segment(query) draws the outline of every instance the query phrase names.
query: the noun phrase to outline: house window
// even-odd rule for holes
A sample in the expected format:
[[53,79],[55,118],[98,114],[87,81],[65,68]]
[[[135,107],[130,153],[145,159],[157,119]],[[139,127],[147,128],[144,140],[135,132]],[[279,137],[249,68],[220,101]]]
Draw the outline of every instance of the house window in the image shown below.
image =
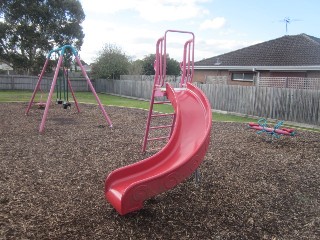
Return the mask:
[[237,81],[253,81],[254,79],[254,73],[233,73],[232,76],[232,80]]

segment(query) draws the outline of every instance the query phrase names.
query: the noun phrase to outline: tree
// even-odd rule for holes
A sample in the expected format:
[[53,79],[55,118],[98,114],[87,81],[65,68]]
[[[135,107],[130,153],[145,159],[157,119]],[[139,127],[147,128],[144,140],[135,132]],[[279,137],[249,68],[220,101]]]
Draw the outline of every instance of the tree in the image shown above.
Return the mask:
[[[154,66],[154,62],[156,57],[155,54],[149,54],[142,60],[143,62],[142,69],[143,67],[143,74],[148,75],[154,75],[155,73]],[[179,62],[169,57],[169,55],[167,55],[166,62],[166,74],[169,75],[173,75],[177,76],[180,75],[180,66]]]
[[11,63],[14,69],[22,69],[38,73],[44,62],[47,52],[53,48],[53,42],[58,46],[69,44],[74,46],[80,50],[83,43],[84,35],[81,24],[85,18],[85,15],[79,0],[6,0],[5,3],[1,0],[0,7],[0,18],[4,19],[0,23],[0,58]]
[[176,76],[180,75],[180,66],[179,62],[173,59],[174,58],[169,58],[169,56],[167,56],[167,61],[166,59],[167,67],[167,75],[172,75]]
[[120,79],[120,75],[124,75],[128,74],[129,70],[130,63],[129,58],[125,53],[123,53],[121,48],[113,44],[105,44],[105,45],[97,58],[92,65],[92,73],[94,78],[116,79]]
[[150,54],[146,56],[145,56],[143,60],[142,61],[143,65],[142,66],[143,71],[143,75],[154,75],[155,73],[154,67],[154,63],[156,58],[156,55],[154,54]]
[[143,73],[143,61],[139,59],[134,61],[133,61],[130,63],[129,70],[128,74],[131,75],[142,75]]

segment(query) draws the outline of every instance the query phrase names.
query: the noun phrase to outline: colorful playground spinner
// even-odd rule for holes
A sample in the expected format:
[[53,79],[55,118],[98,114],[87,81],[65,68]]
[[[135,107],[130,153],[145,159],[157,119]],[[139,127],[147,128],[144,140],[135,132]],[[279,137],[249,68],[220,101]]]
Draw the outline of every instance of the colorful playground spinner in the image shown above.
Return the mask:
[[271,139],[276,138],[280,138],[281,135],[294,136],[295,136],[296,133],[294,129],[286,128],[279,128],[283,125],[284,121],[278,121],[274,127],[272,127],[268,126],[267,121],[265,118],[260,118],[257,123],[250,122],[249,125],[250,128],[256,130],[257,130],[257,134],[265,133],[271,136]]

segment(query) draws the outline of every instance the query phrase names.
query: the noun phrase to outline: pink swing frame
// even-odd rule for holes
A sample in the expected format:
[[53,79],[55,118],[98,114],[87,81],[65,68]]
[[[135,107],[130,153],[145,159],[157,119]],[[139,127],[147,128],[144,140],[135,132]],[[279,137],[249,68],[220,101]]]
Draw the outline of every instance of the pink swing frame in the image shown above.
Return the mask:
[[[34,101],[35,96],[40,87],[41,82],[49,61],[51,54],[55,52],[59,54],[59,59],[55,71],[49,94],[46,102],[44,111],[39,130],[41,134],[44,130],[50,104],[54,90],[57,80],[58,75],[63,59],[64,54],[66,49],[70,49],[75,57],[76,62],[81,69],[82,73],[86,80],[88,85],[96,100],[101,110],[103,115],[110,127],[112,127],[112,123],[103,106],[102,105],[100,100],[81,62],[78,56],[78,52],[70,45],[66,45],[62,47],[57,49],[55,49],[50,51],[48,55],[36,85],[30,100],[25,113],[27,116]],[[69,77],[67,81],[74,101],[78,112],[80,112],[79,106],[77,101],[73,90],[71,84]]]

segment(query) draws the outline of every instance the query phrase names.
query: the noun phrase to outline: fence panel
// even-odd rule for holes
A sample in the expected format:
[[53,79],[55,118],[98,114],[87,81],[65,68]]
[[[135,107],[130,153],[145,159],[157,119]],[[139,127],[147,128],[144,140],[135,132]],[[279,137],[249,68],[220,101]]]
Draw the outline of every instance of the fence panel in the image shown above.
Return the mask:
[[[281,88],[258,87],[250,86],[238,86],[215,84],[207,84],[195,83],[207,96],[213,109],[243,114],[245,115],[262,117],[290,121],[319,125],[320,107],[320,91],[299,89]],[[97,87],[104,81],[108,87],[103,92],[116,94],[134,97],[149,100],[152,90],[153,82],[148,80],[140,80],[106,80],[96,81]],[[174,87],[178,87],[178,83],[173,82]]]
[[[0,75],[0,90],[30,90],[30,91],[34,90],[38,80],[38,76],[31,76],[11,75]],[[91,91],[88,87],[87,82],[85,78],[74,78],[70,79],[73,90],[78,91]],[[43,77],[41,83],[40,87],[42,91],[49,91],[51,87],[53,79],[52,77]]]
[[[311,90],[287,88],[276,88],[247,86],[249,87],[215,84],[205,84],[195,83],[207,96],[213,109],[253,116],[263,117],[288,121],[298,122],[307,124],[320,125],[320,90]],[[153,85],[153,81],[140,79],[134,80],[109,80],[99,79],[94,81],[94,85],[97,92],[116,94],[149,100],[152,92]],[[37,77],[11,76],[0,76],[0,89],[25,90],[33,90],[37,81]],[[72,87],[76,91],[89,91],[85,78],[78,80],[71,80]],[[52,82],[52,78],[44,78],[41,85],[42,91],[49,91]],[[170,83],[175,87],[179,87],[177,82]]]
[[198,87],[205,93],[209,100],[213,109],[244,114],[245,115],[262,117],[288,121],[298,122],[307,124],[320,125],[320,91],[314,90],[295,89],[283,88],[253,87],[233,86],[229,85],[197,84]]
[[312,78],[292,77],[260,77],[258,82],[258,86],[261,87],[286,88],[301,89],[320,90],[320,78]]

